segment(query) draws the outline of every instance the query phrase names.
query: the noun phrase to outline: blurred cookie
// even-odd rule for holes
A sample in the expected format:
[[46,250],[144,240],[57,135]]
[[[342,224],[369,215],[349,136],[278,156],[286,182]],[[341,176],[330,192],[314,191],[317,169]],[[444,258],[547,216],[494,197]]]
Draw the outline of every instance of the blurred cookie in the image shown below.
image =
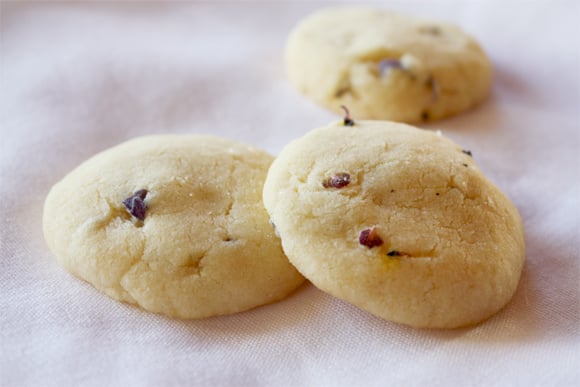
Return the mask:
[[443,22],[413,18],[378,9],[356,8],[328,8],[316,12],[306,18],[295,27],[288,40],[286,50],[286,61],[289,80],[304,94],[328,109],[338,111],[341,104],[347,105],[357,117],[369,119],[381,119],[405,122],[436,120],[462,112],[481,102],[489,93],[492,76],[491,64],[477,42],[456,26]]
[[493,315],[509,301],[515,292],[525,258],[523,228],[518,212],[508,198],[479,171],[470,153],[444,137],[403,124],[377,121],[356,121],[352,127],[337,123],[313,131],[286,146],[270,168],[264,187],[264,203],[281,238],[284,250],[292,263],[318,288],[387,320],[423,328],[452,328],[474,324]]
[[87,281],[112,298],[139,305],[146,310],[180,318],[200,318],[237,312],[282,299],[304,281],[286,258],[272,229],[261,199],[263,182],[273,158],[265,152],[221,138],[206,136],[167,136],[137,138],[96,155],[78,167],[52,188],[45,202],[43,224],[46,241],[62,265],[73,274]]

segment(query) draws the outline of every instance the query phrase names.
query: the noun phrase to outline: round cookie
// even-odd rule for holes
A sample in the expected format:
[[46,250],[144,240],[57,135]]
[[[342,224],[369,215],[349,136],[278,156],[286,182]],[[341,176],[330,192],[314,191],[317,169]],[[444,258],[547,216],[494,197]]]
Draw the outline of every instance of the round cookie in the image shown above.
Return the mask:
[[263,182],[273,158],[263,151],[228,140],[209,136],[177,136],[165,135],[137,138],[100,153],[83,163],[52,188],[45,202],[43,222],[45,239],[61,264],[68,270],[113,298],[138,305],[149,311],[181,318],[200,318],[237,312],[282,299],[302,283],[304,279],[288,261],[271,226],[261,198]]
[[523,228],[518,212],[508,198],[479,171],[470,153],[442,136],[399,123],[372,121],[356,121],[352,127],[339,122],[313,131],[286,146],[270,168],[264,187],[263,197],[266,208],[281,238],[284,251],[298,270],[318,288],[387,320],[423,328],[453,328],[474,324],[495,314],[510,300],[516,289],[525,257]]
[[297,25],[291,33],[286,46],[286,63],[289,80],[305,95],[324,107],[338,112],[341,105],[347,105],[357,117],[369,119],[380,119],[409,122],[436,120],[462,112],[481,102],[489,93],[492,76],[491,64],[477,42],[456,26],[446,23],[409,17],[378,9],[337,7],[320,10],[309,16]]

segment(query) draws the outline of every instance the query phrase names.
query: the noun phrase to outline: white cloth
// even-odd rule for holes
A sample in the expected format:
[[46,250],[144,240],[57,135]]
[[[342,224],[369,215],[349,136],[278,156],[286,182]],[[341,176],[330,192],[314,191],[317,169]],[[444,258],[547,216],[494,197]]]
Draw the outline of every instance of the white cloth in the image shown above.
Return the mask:
[[220,386],[388,386],[565,386],[580,385],[579,282],[579,206],[580,98],[579,3],[575,1],[534,1],[514,0],[429,2],[425,0],[387,3],[394,10],[455,22],[478,38],[495,65],[493,95],[482,106],[454,118],[431,124],[472,152],[481,169],[506,192],[521,212],[527,234],[527,261],[518,291],[510,305],[490,320],[472,328],[447,331],[416,330],[384,321],[306,285],[283,302],[235,315],[198,321],[173,320],[113,301],[59,267],[43,241],[41,226],[43,200],[51,186],[85,159],[100,151],[135,136],[153,133],[212,133],[254,144],[276,154],[289,141],[337,117],[299,95],[284,77],[283,58],[284,41],[293,24],[312,10],[331,3],[286,2],[164,3],[27,3],[1,3],[0,55],[0,386],[175,386],[179,385]]

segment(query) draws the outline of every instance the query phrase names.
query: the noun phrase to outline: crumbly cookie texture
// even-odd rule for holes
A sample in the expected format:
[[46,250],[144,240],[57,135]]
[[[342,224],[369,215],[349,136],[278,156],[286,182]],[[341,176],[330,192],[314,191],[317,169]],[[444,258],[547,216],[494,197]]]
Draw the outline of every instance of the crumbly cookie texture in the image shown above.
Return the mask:
[[448,23],[414,18],[378,9],[337,7],[320,10],[307,17],[294,28],[287,42],[286,53],[287,72],[289,79],[302,93],[328,109],[338,112],[341,104],[349,106],[356,117],[369,119],[381,119],[412,123],[439,119],[465,111],[483,101],[489,93],[492,76],[491,64],[478,43],[459,28]]
[[400,123],[355,120],[354,127],[338,122],[311,132],[286,146],[270,168],[264,187],[263,197],[266,208],[281,238],[284,250],[292,263],[318,288],[387,320],[422,328],[453,328],[475,324],[493,315],[511,299],[517,287],[525,257],[523,227],[519,214],[509,199],[479,171],[470,152],[439,135]]
[[302,283],[304,279],[287,260],[270,224],[261,199],[263,183],[273,158],[263,151],[224,139],[207,136],[172,136],[166,135],[137,138],[100,153],[82,164],[53,187],[45,202],[43,222],[45,239],[61,264],[69,271],[115,299],[139,305],[146,310],[180,318],[200,318],[237,312],[282,299]]

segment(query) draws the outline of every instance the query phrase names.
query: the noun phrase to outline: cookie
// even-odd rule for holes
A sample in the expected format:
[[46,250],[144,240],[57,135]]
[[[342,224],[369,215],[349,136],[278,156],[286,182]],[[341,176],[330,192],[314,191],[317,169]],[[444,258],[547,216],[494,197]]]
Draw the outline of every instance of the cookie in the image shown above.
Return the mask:
[[263,151],[224,139],[208,136],[174,136],[167,135],[137,138],[100,153],[79,166],[51,189],[45,202],[43,222],[45,239],[59,261],[68,271],[90,283],[112,298],[137,305],[149,311],[181,318],[201,318],[238,312],[282,299],[300,285],[304,279],[287,260],[271,227],[261,197],[263,183],[273,158]]
[[443,22],[413,18],[378,9],[340,7],[323,9],[307,17],[295,27],[288,39],[286,47],[286,62],[288,78],[302,93],[321,105],[333,111],[339,111],[340,105],[347,105],[358,118],[390,120],[411,123],[439,119],[465,111],[483,101],[489,92],[492,78],[492,67],[484,52],[475,40],[456,26]]
[[488,318],[506,305],[516,290],[525,257],[523,227],[517,210],[507,197],[482,174],[468,151],[439,135],[399,123],[375,121],[351,121],[352,127],[340,122],[313,131],[287,145],[271,166],[265,183],[263,195],[265,206],[281,238],[284,251],[298,270],[318,288],[384,319],[420,328],[453,328],[474,324]]

